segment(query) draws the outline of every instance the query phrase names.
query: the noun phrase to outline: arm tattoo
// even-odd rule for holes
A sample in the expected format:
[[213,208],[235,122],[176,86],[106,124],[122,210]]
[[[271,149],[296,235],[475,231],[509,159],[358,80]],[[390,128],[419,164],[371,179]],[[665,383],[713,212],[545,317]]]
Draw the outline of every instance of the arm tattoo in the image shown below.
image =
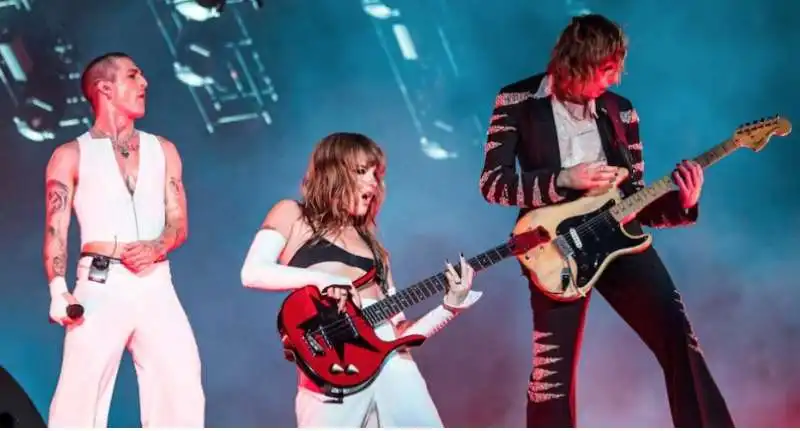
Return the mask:
[[173,177],[171,177],[169,181],[170,190],[173,195],[176,199],[181,197],[180,196],[183,188],[181,180],[177,178]]
[[65,234],[58,226],[59,221],[52,218],[65,217],[69,217],[68,196],[68,187],[55,179],[47,182],[47,224],[45,243],[45,264],[49,266],[50,274],[50,278],[60,276],[65,276],[66,272],[66,241]]
[[67,185],[60,181],[56,180],[48,180],[46,185],[47,205],[47,214],[55,214],[67,210],[67,206],[68,189]]
[[69,228],[72,208],[73,178],[73,165],[72,155],[65,150],[56,150],[48,163],[45,175],[45,209],[44,264],[48,282],[55,277],[65,276],[67,261],[67,236]]
[[50,262],[49,262],[52,269],[52,276],[65,276],[66,272],[66,247],[64,239],[60,235],[58,229],[50,225],[47,229],[47,236],[46,240],[49,245]]
[[185,217],[182,213],[183,188],[182,181],[176,177],[170,177],[168,181],[168,191],[166,211],[167,211],[167,218],[164,232],[158,242],[161,247],[167,249],[165,252],[177,247],[186,237]]
[[66,273],[66,264],[65,262],[66,258],[66,254],[62,246],[62,253],[54,257],[52,262],[53,272],[54,276],[59,276],[64,277]]

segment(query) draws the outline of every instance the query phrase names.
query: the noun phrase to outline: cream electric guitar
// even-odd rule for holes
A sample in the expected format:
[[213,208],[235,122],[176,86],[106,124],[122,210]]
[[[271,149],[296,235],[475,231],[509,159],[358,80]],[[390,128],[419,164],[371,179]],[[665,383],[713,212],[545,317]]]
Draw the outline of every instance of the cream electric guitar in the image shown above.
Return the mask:
[[[620,180],[607,191],[584,196],[574,201],[545,207],[531,211],[518,220],[513,231],[515,236],[533,229],[545,229],[549,236],[548,241],[517,257],[529,271],[533,282],[545,295],[557,301],[568,302],[584,297],[611,262],[620,256],[642,252],[652,243],[652,234],[634,236],[625,231],[620,222],[627,216],[640,211],[653,202],[670,191],[677,190],[671,175],[668,175],[622,200],[618,187]],[[791,124],[787,118],[777,116],[742,125],[735,130],[734,136],[693,159],[705,169],[740,148],[748,148],[756,152],[764,148],[772,136],[787,136],[791,131]]]

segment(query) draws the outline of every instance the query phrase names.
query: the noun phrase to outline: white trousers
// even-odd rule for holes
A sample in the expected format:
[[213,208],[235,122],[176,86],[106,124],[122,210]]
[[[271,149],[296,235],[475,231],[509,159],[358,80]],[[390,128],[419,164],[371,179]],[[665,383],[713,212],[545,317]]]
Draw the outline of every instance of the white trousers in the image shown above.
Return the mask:
[[196,342],[187,317],[174,289],[168,261],[159,263],[140,274],[134,274],[118,263],[111,263],[105,284],[87,280],[92,258],[84,257],[79,260],[74,296],[85,308],[83,324],[66,329],[61,372],[49,412],[49,427],[107,427],[108,413],[121,358],[126,348],[132,353],[139,386],[142,427],[187,427],[200,428],[204,427],[205,399],[201,381],[201,366]]
[[[409,356],[395,352],[387,360],[379,375],[372,384],[361,392],[344,397],[340,401],[304,387],[305,375],[301,376],[301,385],[298,389],[295,405],[298,428],[336,428],[378,427],[385,428],[410,427],[419,428],[444,428],[437,409],[427,389],[427,385],[416,364]],[[393,329],[385,324],[376,329],[377,335],[384,339],[393,338]]]

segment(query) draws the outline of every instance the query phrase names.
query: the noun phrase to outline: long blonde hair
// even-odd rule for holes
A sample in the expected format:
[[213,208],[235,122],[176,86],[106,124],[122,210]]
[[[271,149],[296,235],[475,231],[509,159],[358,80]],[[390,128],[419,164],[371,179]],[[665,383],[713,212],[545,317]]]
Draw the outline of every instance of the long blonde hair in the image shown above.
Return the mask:
[[[385,195],[385,187],[383,181],[386,163],[383,151],[376,143],[364,134],[342,132],[331,134],[320,140],[313,151],[301,188],[302,199],[300,203],[304,219],[313,231],[313,241],[328,235],[338,236],[347,226],[353,226],[365,240],[376,255],[376,259],[386,266],[386,251],[377,239],[376,232],[376,219]],[[351,203],[357,199],[356,173],[359,157],[366,156],[368,167],[375,167],[377,183],[375,194],[366,214],[361,217],[354,217],[350,211]]]

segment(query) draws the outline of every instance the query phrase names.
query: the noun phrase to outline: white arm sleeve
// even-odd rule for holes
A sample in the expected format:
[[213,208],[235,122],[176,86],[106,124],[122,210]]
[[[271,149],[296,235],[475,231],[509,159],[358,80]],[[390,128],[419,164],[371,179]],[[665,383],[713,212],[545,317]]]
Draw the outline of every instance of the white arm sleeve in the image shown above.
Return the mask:
[[430,337],[446,326],[452,319],[478,301],[482,295],[482,292],[470,291],[467,297],[462,304],[457,307],[446,306],[442,304],[427,313],[408,327],[400,336],[410,335],[415,334]]
[[309,285],[315,285],[322,289],[331,285],[351,285],[352,281],[344,277],[334,275],[319,271],[279,264],[278,260],[287,242],[286,238],[276,230],[270,229],[262,229],[256,235],[250,248],[241,271],[241,281],[245,287],[276,291],[281,291],[297,289]]

